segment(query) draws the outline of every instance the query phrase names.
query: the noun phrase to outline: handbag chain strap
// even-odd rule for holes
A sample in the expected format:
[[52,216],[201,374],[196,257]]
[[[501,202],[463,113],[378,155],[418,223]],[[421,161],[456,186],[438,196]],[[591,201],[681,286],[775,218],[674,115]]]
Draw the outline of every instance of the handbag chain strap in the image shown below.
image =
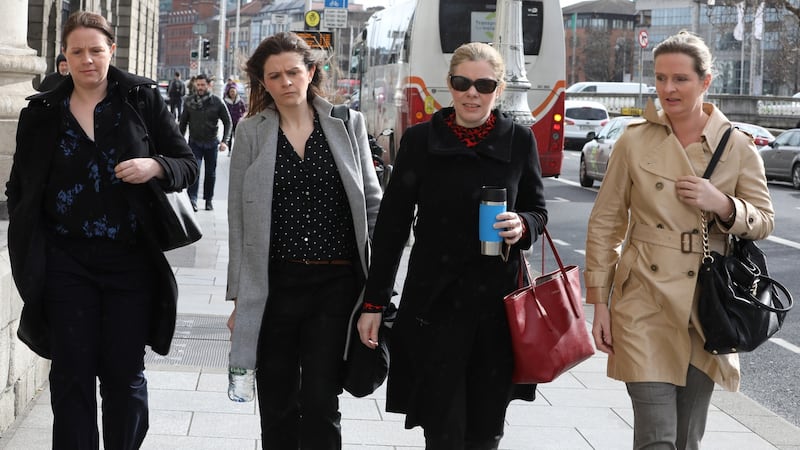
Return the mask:
[[[731,134],[733,128],[731,125],[725,132],[720,140],[702,177],[709,180],[722,154]],[[702,228],[701,234],[702,238],[703,254],[703,262],[713,262],[713,257],[710,252],[709,237],[708,220],[705,211],[701,210],[700,213]]]

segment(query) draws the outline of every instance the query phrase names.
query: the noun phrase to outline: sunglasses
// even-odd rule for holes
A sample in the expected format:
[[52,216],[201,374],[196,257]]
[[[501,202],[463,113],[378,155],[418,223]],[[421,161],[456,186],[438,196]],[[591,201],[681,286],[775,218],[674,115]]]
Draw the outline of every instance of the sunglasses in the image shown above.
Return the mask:
[[492,93],[497,89],[498,81],[496,80],[485,78],[474,80],[461,76],[454,75],[450,75],[449,79],[450,81],[450,86],[457,91],[464,92],[469,90],[471,86],[474,86],[477,91],[482,94],[488,94]]

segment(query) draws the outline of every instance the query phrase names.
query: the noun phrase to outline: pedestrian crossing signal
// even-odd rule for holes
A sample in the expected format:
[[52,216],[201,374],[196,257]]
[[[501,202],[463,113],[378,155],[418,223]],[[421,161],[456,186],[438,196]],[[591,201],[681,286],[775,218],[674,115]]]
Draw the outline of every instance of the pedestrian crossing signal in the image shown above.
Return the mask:
[[202,43],[202,57],[207,60],[210,56],[210,42],[208,39],[204,39]]

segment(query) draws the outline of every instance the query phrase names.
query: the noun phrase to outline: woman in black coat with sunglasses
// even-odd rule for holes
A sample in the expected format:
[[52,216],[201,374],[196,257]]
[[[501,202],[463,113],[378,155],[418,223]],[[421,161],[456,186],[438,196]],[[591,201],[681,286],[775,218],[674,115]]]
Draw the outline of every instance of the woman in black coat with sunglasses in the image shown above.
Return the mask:
[[[516,288],[521,249],[528,249],[545,227],[547,216],[535,140],[531,131],[493,108],[503,89],[504,64],[498,52],[487,44],[469,43],[458,48],[452,57],[448,82],[454,105],[435,113],[431,121],[410,128],[403,136],[392,178],[385,191],[374,234],[373,252],[362,315],[357,325],[363,345],[375,347],[383,308],[389,303],[399,262],[413,224],[415,239],[398,314],[392,333],[392,358],[388,381],[387,410],[406,414],[406,427],[423,426],[427,449],[497,449],[502,436],[506,408],[511,398],[533,399],[534,385],[516,391],[512,382],[513,356],[502,298]],[[478,233],[478,212],[482,185],[506,187],[508,211],[495,217],[509,258],[481,255]]]

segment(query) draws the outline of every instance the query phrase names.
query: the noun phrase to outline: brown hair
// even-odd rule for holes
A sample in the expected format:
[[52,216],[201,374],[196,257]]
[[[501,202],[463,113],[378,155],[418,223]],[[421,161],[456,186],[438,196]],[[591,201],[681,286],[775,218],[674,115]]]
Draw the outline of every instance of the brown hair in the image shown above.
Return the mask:
[[90,28],[98,30],[106,36],[109,47],[113,44],[115,40],[111,26],[104,16],[95,13],[83,11],[77,11],[69,16],[62,30],[62,48],[66,49],[67,41],[68,36],[74,31],[79,28]]
[[503,86],[505,83],[504,79],[505,71],[505,64],[499,52],[489,44],[477,42],[471,42],[459,46],[455,51],[451,59],[449,70],[449,75],[452,75],[458,65],[467,61],[487,61],[494,71],[495,78],[498,82],[498,86]]
[[657,45],[653,50],[654,60],[659,56],[663,54],[677,53],[684,54],[692,58],[694,65],[694,70],[698,75],[702,79],[713,71],[713,62],[711,53],[705,42],[698,36],[685,30],[683,30],[678,33],[669,37]]
[[246,63],[245,71],[249,79],[250,92],[249,96],[248,117],[256,114],[274,104],[274,100],[262,84],[264,77],[264,65],[267,59],[271,56],[287,52],[294,52],[302,57],[307,69],[317,67],[308,88],[307,97],[309,104],[317,95],[322,96],[323,92],[321,86],[325,76],[322,59],[314,54],[306,42],[293,32],[280,32],[262,41]]

